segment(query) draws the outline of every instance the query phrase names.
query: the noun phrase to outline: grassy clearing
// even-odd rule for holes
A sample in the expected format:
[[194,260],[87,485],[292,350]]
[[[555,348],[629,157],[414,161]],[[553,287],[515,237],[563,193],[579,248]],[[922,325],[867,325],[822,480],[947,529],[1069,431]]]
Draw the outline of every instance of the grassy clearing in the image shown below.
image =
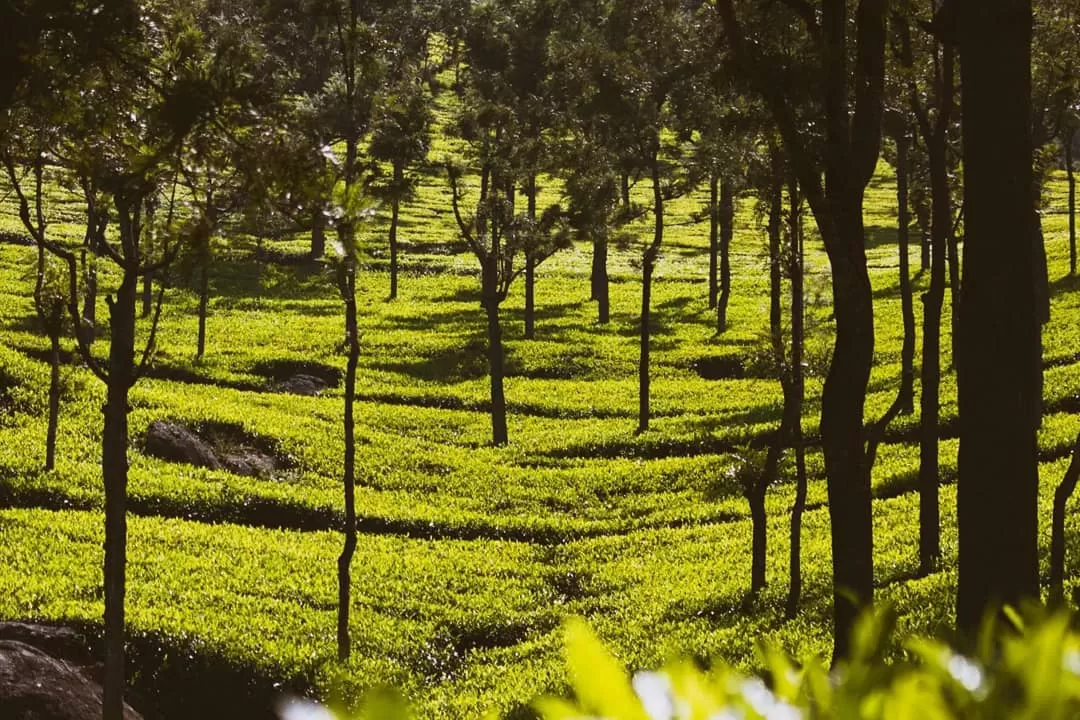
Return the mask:
[[[155,373],[132,392],[130,629],[159,643],[323,693],[341,686],[351,695],[378,681],[403,685],[426,718],[474,718],[492,706],[508,710],[563,681],[555,629],[566,614],[585,614],[628,665],[653,666],[675,651],[749,664],[754,640],[770,636],[798,655],[828,648],[828,519],[820,451],[810,447],[810,503],[804,543],[806,608],[794,621],[783,618],[790,485],[770,490],[770,588],[749,601],[749,510],[727,473],[742,444],[759,442],[779,421],[781,388],[761,371],[767,321],[763,231],[752,218],[752,200],[740,200],[729,333],[716,337],[706,304],[707,228],[689,221],[705,199],[700,194],[671,203],[668,238],[654,289],[654,429],[635,437],[638,282],[633,249],[618,250],[611,261],[613,323],[598,327],[588,295],[588,248],[577,246],[543,264],[537,286],[538,340],[523,341],[521,287],[505,303],[511,446],[491,449],[476,261],[455,242],[443,180],[431,173],[403,215],[404,272],[399,301],[388,303],[383,219],[367,228],[360,300],[362,343],[357,424],[362,540],[354,570],[356,661],[342,669],[333,662],[334,568],[340,512],[341,389],[311,399],[273,392],[280,375],[304,362],[343,368],[341,308],[329,273],[317,267],[259,265],[251,259],[253,239],[220,240],[213,274],[208,356],[195,362],[196,297],[180,273],[166,303]],[[42,474],[47,342],[37,333],[30,301],[32,250],[0,243],[0,503],[0,547],[11,560],[0,572],[0,617],[96,623],[100,614],[100,385],[84,368],[66,367],[58,468]],[[955,577],[950,570],[916,580],[916,416],[895,422],[874,472],[877,577],[881,596],[898,604],[903,630],[930,630],[950,618]],[[1043,508],[1064,468],[1062,453],[1080,428],[1080,287],[1066,277],[1065,216],[1044,217],[1054,294],[1052,319],[1045,335],[1047,417],[1039,441],[1043,457]],[[270,480],[162,462],[141,453],[143,432],[156,419],[234,426],[265,439],[293,461],[290,470]],[[878,417],[892,400],[899,377],[901,336],[892,182],[884,165],[870,190],[866,211],[878,341],[866,416]],[[831,343],[827,264],[818,243],[810,242],[807,435],[817,434],[820,387]],[[947,484],[955,479],[955,383],[948,377],[942,389],[942,469]],[[78,239],[78,209],[57,189],[50,205],[56,234]],[[946,569],[955,557],[954,492],[942,490]],[[706,379],[700,369],[709,364],[738,368],[737,377]],[[0,230],[19,231],[9,200],[0,210]],[[1080,532],[1070,517],[1070,566],[1076,570]],[[947,306],[943,344],[950,364]],[[282,244],[299,253],[305,237]]]

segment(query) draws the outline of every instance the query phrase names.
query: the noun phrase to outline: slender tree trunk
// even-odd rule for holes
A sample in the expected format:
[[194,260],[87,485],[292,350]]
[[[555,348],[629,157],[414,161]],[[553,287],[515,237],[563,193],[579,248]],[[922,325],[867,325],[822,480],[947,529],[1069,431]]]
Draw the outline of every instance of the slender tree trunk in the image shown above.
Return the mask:
[[904,333],[901,357],[902,361],[902,369],[900,395],[902,413],[911,414],[914,409],[914,362],[916,339],[915,317],[910,268],[910,214],[908,204],[909,191],[908,186],[908,172],[910,140],[905,132],[896,136],[897,154],[896,174],[897,182],[898,232],[900,288]]
[[197,358],[201,359],[204,356],[206,347],[206,332],[208,310],[209,292],[209,258],[207,257],[200,269],[198,315],[197,354]]
[[50,381],[48,401],[48,421],[46,441],[46,452],[45,471],[49,472],[55,468],[58,423],[60,399],[60,344],[61,316],[59,312],[55,312],[49,320],[50,360]]
[[962,301],[962,284],[958,238],[955,225],[951,222],[949,227],[946,231],[947,235],[946,246],[947,250],[950,296],[950,321],[952,364],[955,371],[959,339],[960,308]]
[[717,312],[717,324],[718,332],[723,333],[727,328],[727,313],[731,292],[731,273],[730,250],[734,229],[734,192],[730,179],[724,178],[720,185],[719,220],[720,282],[720,295]]
[[[535,273],[537,264],[534,250],[530,249],[525,253],[526,263],[524,274],[525,278],[524,337],[529,340],[535,339]],[[527,205],[527,215],[531,222],[536,223],[536,176],[531,174],[526,185]]]
[[931,223],[930,217],[931,213],[930,209],[927,205],[926,198],[924,193],[916,204],[915,208],[918,225],[920,229],[920,271],[925,272],[931,270],[931,240],[929,227]]
[[941,361],[941,317],[945,287],[947,240],[952,220],[952,214],[944,152],[944,137],[939,136],[928,140],[931,170],[932,216],[931,236],[932,249],[930,286],[924,297],[922,377],[921,382],[919,491],[920,495],[920,542],[919,547],[920,573],[929,574],[935,570],[940,559],[939,462],[939,428]]
[[[351,564],[357,545],[357,535],[355,501],[355,461],[356,453],[354,407],[356,391],[356,376],[359,354],[359,342],[357,309],[355,295],[355,261],[351,257],[346,259],[339,281],[339,288],[345,307],[345,329],[348,351],[344,392],[344,472],[343,476],[345,521],[343,550],[338,559],[338,587],[339,591],[337,639],[339,661],[344,661],[350,656],[351,648],[349,621],[351,598]],[[352,227],[346,225],[343,232],[353,232]],[[343,242],[344,247],[351,247],[351,242]]]
[[[83,307],[82,317],[85,322],[92,327],[96,324],[97,282],[97,274],[92,262],[88,262],[87,254],[85,249],[82,254],[82,262],[86,279],[84,288]],[[93,338],[92,333],[87,336]]]
[[650,415],[650,345],[651,323],[651,297],[653,273],[663,237],[664,221],[664,201],[661,183],[659,164],[654,153],[652,164],[653,207],[654,213],[654,235],[651,243],[645,251],[642,266],[642,298],[640,336],[639,375],[639,419],[637,433],[643,433],[649,429]]
[[605,231],[601,231],[593,241],[593,294],[592,299],[598,303],[598,324],[606,325],[610,320],[610,284],[607,269],[608,239]]
[[498,299],[492,297],[487,297],[484,304],[488,323],[488,342],[490,377],[492,430],[493,444],[497,446],[507,445],[508,439],[506,404],[504,389],[504,360]]
[[310,258],[314,260],[322,258],[325,254],[326,232],[326,222],[321,208],[317,208],[312,215],[311,243],[310,250]]
[[719,290],[718,267],[719,245],[719,194],[720,176],[715,171],[710,178],[710,190],[709,213],[710,226],[709,237],[709,274],[708,279],[709,309],[717,309]]
[[530,340],[535,339],[535,274],[536,264],[534,259],[530,253],[526,258],[526,263],[524,275],[525,289],[525,305],[524,314],[525,326],[524,335],[525,339]]
[[1078,259],[1077,252],[1076,207],[1076,185],[1073,162],[1073,147],[1077,129],[1069,132],[1065,146],[1065,161],[1068,185],[1068,212],[1069,234],[1070,275],[1075,276],[1077,272]]
[[802,221],[797,180],[792,179],[789,183],[790,211],[789,220],[791,244],[791,408],[792,422],[789,427],[791,440],[796,454],[796,495],[791,514],[790,537],[790,582],[785,614],[792,618],[796,613],[801,596],[802,583],[801,572],[801,539],[802,517],[805,510],[807,498],[807,480],[804,444],[801,423],[805,389],[803,369],[803,346],[804,324]]
[[964,297],[960,308],[959,383],[960,439],[958,498],[959,565],[957,619],[960,628],[973,634],[988,611],[1029,598],[1038,598],[1038,468],[1036,432],[1041,420],[1041,332],[1032,201],[1034,196],[1031,113],[1031,51],[1032,9],[1030,0],[987,3],[960,2],[958,23],[961,63],[965,216]]
[[623,172],[620,179],[620,191],[622,204],[626,207],[629,207],[631,202],[630,189],[630,182],[629,173]]
[[128,422],[128,392],[134,381],[135,320],[139,279],[134,272],[125,271],[117,293],[110,303],[110,330],[109,373],[102,442],[102,466],[105,491],[105,519],[104,600],[105,650],[103,702],[105,720],[123,720],[125,665],[124,654],[126,570],[126,514]]
[[394,169],[395,190],[391,202],[391,220],[389,232],[390,262],[390,285],[389,300],[397,300],[398,292],[398,239],[397,235],[399,222],[400,199],[398,190],[404,182],[404,173],[403,168],[395,162]]
[[1071,462],[1061,482],[1056,489],[1053,506],[1051,541],[1049,604],[1053,607],[1061,607],[1064,603],[1065,514],[1067,502],[1073,493],[1080,478],[1080,434],[1074,444]]
[[784,392],[784,406],[780,424],[768,451],[764,468],[760,476],[751,481],[746,495],[749,503],[752,525],[752,564],[751,593],[757,593],[766,586],[767,536],[767,518],[765,499],[768,486],[777,480],[786,438],[791,410],[787,374],[785,367],[786,352],[783,340],[782,317],[782,269],[781,246],[783,202],[783,156],[775,145],[771,148],[772,182],[769,192],[768,244],[769,254],[770,302],[769,327],[774,367]]

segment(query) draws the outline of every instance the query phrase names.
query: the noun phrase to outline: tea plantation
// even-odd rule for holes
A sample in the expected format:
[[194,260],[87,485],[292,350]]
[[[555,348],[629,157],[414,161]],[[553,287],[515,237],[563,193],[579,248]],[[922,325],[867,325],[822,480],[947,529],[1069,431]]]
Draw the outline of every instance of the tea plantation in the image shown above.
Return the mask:
[[[172,718],[210,712],[197,697],[216,683],[234,690],[230,717],[259,716],[277,691],[355,697],[370,685],[402,687],[421,718],[475,718],[487,712],[519,713],[537,693],[565,688],[559,625],[569,615],[582,615],[628,667],[656,667],[676,653],[752,666],[754,642],[770,637],[798,658],[830,648],[829,531],[820,448],[809,448],[811,481],[803,544],[805,590],[800,614],[786,620],[788,514],[795,492],[789,480],[769,489],[769,587],[750,598],[750,515],[733,472],[745,445],[758,442],[780,422],[781,388],[768,372],[768,288],[764,231],[750,196],[740,196],[733,260],[734,286],[727,333],[717,336],[707,302],[708,226],[696,220],[706,199],[699,194],[672,202],[654,292],[653,429],[635,436],[637,398],[638,247],[621,248],[612,257],[612,322],[601,327],[589,297],[589,247],[562,250],[539,269],[537,339],[523,340],[521,286],[505,302],[510,445],[491,448],[484,321],[476,261],[457,236],[444,176],[432,166],[402,216],[404,268],[399,299],[389,303],[384,212],[366,227],[359,289],[361,340],[357,417],[360,542],[353,568],[353,657],[344,667],[335,660],[336,560],[341,544],[343,310],[331,270],[321,265],[257,262],[254,237],[217,237],[206,357],[195,362],[197,295],[181,266],[166,297],[153,370],[132,390],[128,601],[132,682],[137,692]],[[34,249],[10,241],[0,245],[0,586],[0,618],[65,623],[95,631],[102,611],[101,383],[74,359],[65,365],[57,468],[43,474],[48,342],[36,325],[32,301]],[[918,577],[917,415],[900,417],[890,428],[873,473],[877,599],[895,604],[903,633],[941,630],[951,622],[955,581],[956,380],[948,373],[943,384],[944,570]],[[1068,276],[1062,177],[1054,178],[1044,222],[1053,294],[1052,318],[1045,332],[1045,419],[1041,437],[1043,521],[1080,425],[1080,282]],[[877,339],[866,419],[877,419],[892,401],[899,381],[902,332],[895,235],[895,185],[884,162],[869,189],[866,215]],[[259,479],[155,459],[143,452],[146,429],[156,420],[170,420],[269,450],[281,460],[280,470]],[[816,442],[820,391],[832,341],[827,261],[816,238],[808,237],[808,397],[803,430]],[[58,184],[49,210],[54,234],[81,237],[79,205],[66,203]],[[331,386],[316,398],[281,392],[280,383],[298,371],[321,375]],[[22,233],[10,194],[1,186],[0,231]],[[1080,521],[1069,517],[1068,577],[1080,569]],[[306,236],[272,243],[281,252],[303,253]],[[916,297],[929,278],[917,275]]]

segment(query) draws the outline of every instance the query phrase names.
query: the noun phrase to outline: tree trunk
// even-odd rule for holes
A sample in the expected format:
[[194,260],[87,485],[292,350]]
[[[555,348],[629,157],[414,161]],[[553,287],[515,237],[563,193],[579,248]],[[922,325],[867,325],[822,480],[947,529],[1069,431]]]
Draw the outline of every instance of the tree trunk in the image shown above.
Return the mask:
[[326,222],[321,208],[317,208],[312,215],[310,258],[314,260],[322,258],[325,254],[326,233]]
[[639,413],[637,433],[643,433],[649,429],[650,415],[650,365],[651,297],[653,273],[663,237],[664,221],[664,201],[661,183],[659,164],[654,153],[651,176],[653,190],[654,234],[651,244],[645,249],[642,266],[642,297],[640,335],[639,376]]
[[[81,254],[81,262],[86,280],[83,295],[83,306],[82,317],[86,324],[92,327],[96,324],[97,280],[97,274],[93,262],[88,256],[88,251],[84,248]],[[94,333],[90,332],[87,337],[93,338]]]
[[141,315],[142,318],[149,318],[153,309],[153,273],[146,273],[142,278]]
[[947,250],[950,296],[950,315],[951,347],[953,358],[952,364],[955,370],[958,350],[960,313],[960,307],[962,303],[962,285],[958,239],[955,224],[951,223],[946,231],[947,235],[946,246]]
[[1080,434],[1074,444],[1072,459],[1063,479],[1056,489],[1053,507],[1051,537],[1049,606],[1060,607],[1064,605],[1065,514],[1067,503],[1080,479]]
[[[353,258],[347,258],[339,280],[339,288],[345,307],[345,329],[348,351],[344,391],[344,472],[343,477],[344,499],[344,546],[338,560],[338,611],[337,640],[339,661],[344,661],[350,656],[351,650],[349,619],[351,601],[351,564],[357,545],[355,498],[355,461],[356,453],[354,408],[356,389],[356,376],[359,353],[358,321],[355,294],[355,262]],[[352,232],[351,226],[345,226],[345,232]],[[350,247],[351,243],[342,242],[345,247]]]
[[399,190],[404,181],[404,172],[402,167],[395,163],[394,168],[394,177],[395,189],[391,202],[391,221],[389,231],[390,265],[390,285],[389,300],[397,300],[398,292],[398,239],[397,234],[399,222],[400,201]]
[[734,193],[731,181],[725,178],[721,181],[719,211],[719,220],[720,280],[720,296],[718,304],[717,324],[718,332],[723,333],[727,328],[727,311],[731,293],[731,275],[730,250],[734,229]]
[[530,340],[535,339],[535,272],[536,264],[531,254],[526,259],[526,265],[524,274],[525,290],[525,297],[524,320],[525,324],[524,335],[525,339]]
[[202,263],[200,269],[199,292],[198,315],[197,358],[200,359],[204,356],[206,347],[206,328],[208,311],[209,291],[209,269],[210,259],[207,255]]
[[624,207],[629,207],[631,202],[629,173],[623,172],[620,179],[620,188],[621,200]]
[[[526,262],[524,275],[525,289],[524,324],[524,338],[530,340],[535,339],[535,274],[536,268],[535,249],[530,248],[525,252]],[[536,224],[536,176],[531,174],[526,185],[527,205],[527,216],[532,223]]]
[[[804,323],[802,222],[797,180],[789,181],[790,210],[789,221],[791,244],[791,401],[791,423],[789,427],[791,441],[796,455],[796,497],[792,508],[790,530],[790,584],[786,607],[786,616],[791,617],[795,616],[801,596],[802,583],[801,574],[801,538],[802,516],[805,510],[807,498],[807,479],[804,446],[801,421],[805,390],[803,367],[803,345]],[[785,406],[788,400],[785,396]]]
[[1077,253],[1076,208],[1076,186],[1073,163],[1073,146],[1077,130],[1073,129],[1068,135],[1065,145],[1065,161],[1068,185],[1068,214],[1070,269],[1070,275],[1076,276],[1078,260]]
[[488,324],[488,344],[490,379],[492,432],[493,444],[497,446],[507,445],[508,436],[504,387],[504,361],[501,328],[499,314],[499,303],[496,297],[485,297],[484,303]]
[[841,235],[829,253],[833,272],[833,302],[836,321],[836,334],[833,356],[822,394],[821,432],[827,479],[830,514],[834,587],[835,658],[846,657],[850,649],[851,633],[858,612],[873,600],[873,534],[869,473],[865,465],[863,421],[865,396],[873,357],[874,338],[872,297],[863,244],[863,227],[860,202],[849,200],[847,210],[836,214]]
[[921,374],[919,497],[920,541],[919,545],[920,573],[925,575],[934,571],[940,559],[939,462],[939,428],[941,361],[941,317],[945,285],[947,243],[952,221],[952,213],[945,154],[945,139],[942,134],[928,140],[931,172],[932,217],[931,232],[931,274],[929,287],[923,298],[923,350]]
[[50,346],[50,382],[48,400],[48,421],[46,441],[46,451],[45,472],[55,469],[57,435],[60,398],[60,336],[62,316],[57,311],[50,320],[49,334]]
[[770,300],[769,326],[771,346],[775,371],[784,391],[785,400],[781,420],[767,454],[765,465],[760,476],[751,481],[746,495],[749,505],[752,524],[752,564],[751,593],[757,593],[766,586],[767,536],[767,517],[765,505],[765,498],[768,486],[776,481],[786,439],[790,412],[790,401],[785,366],[786,355],[782,332],[782,266],[781,249],[782,221],[783,157],[775,145],[771,148],[772,182],[769,192],[768,244],[769,254]]
[[908,184],[909,139],[905,132],[896,136],[897,154],[896,174],[897,182],[898,233],[900,288],[904,333],[901,357],[902,361],[902,370],[900,394],[902,413],[911,414],[914,409],[914,362],[916,339],[915,319],[912,284],[910,274],[910,216],[908,204],[909,191]]
[[1038,474],[1036,433],[1041,417],[1041,329],[1036,288],[1036,240],[1032,221],[1034,189],[1031,132],[1031,54],[1032,10],[1030,0],[986,3],[961,2],[958,22],[961,59],[965,219],[964,298],[960,308],[959,381],[960,438],[958,498],[959,568],[957,620],[959,628],[973,634],[988,611],[1029,598],[1038,598]]
[[110,328],[109,375],[102,441],[102,465],[105,493],[105,530],[104,589],[105,661],[104,665],[103,702],[105,720],[122,720],[123,715],[125,674],[124,655],[126,568],[126,515],[128,420],[128,392],[134,381],[135,319],[138,289],[138,277],[133,271],[125,271],[117,293],[110,303]]
[[709,238],[709,264],[708,291],[709,309],[717,309],[719,291],[718,268],[719,244],[719,192],[720,178],[719,174],[714,172],[710,178],[709,219],[710,223]]
[[610,284],[607,269],[608,243],[606,231],[602,231],[593,241],[593,294],[592,299],[596,300],[598,307],[598,324],[606,325],[610,320]]

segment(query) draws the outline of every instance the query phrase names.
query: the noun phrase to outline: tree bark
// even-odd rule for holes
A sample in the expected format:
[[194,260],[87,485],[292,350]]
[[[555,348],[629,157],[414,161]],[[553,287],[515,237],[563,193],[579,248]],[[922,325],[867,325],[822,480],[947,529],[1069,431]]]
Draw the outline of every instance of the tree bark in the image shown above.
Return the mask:
[[[356,453],[354,407],[356,390],[356,375],[360,348],[359,343],[357,309],[355,295],[355,260],[350,257],[345,260],[339,283],[339,288],[345,307],[345,328],[348,351],[344,387],[344,470],[343,477],[345,522],[343,550],[338,559],[338,587],[339,591],[337,637],[339,661],[347,660],[351,653],[349,622],[351,599],[351,564],[357,545],[355,498],[355,461]],[[352,232],[351,226],[345,226],[344,232]]]
[[720,178],[719,174],[714,172],[710,178],[709,219],[710,223],[709,240],[709,274],[708,279],[709,309],[717,309],[719,289],[718,268],[719,244],[719,192]]
[[721,181],[719,211],[719,230],[720,238],[719,242],[720,258],[720,296],[718,304],[717,324],[718,332],[723,333],[727,328],[727,313],[731,292],[731,275],[730,250],[734,229],[734,193],[731,181],[726,178]]
[[399,190],[404,181],[404,172],[400,164],[394,163],[394,180],[395,188],[391,202],[391,221],[389,231],[390,269],[390,285],[389,300],[397,300],[398,292],[398,239],[397,235],[399,222],[400,201]]
[[944,137],[934,137],[928,144],[930,152],[932,208],[931,241],[931,274],[929,287],[923,298],[923,352],[921,373],[919,493],[920,539],[919,549],[920,573],[929,574],[935,570],[940,559],[939,462],[939,428],[941,361],[941,317],[945,286],[947,239],[951,227],[952,213],[944,151]]
[[135,321],[138,289],[138,278],[135,272],[125,269],[119,288],[109,304],[110,332],[109,370],[102,442],[102,467],[105,490],[105,531],[104,590],[105,660],[103,690],[104,719],[109,720],[123,720],[125,663],[124,654],[126,570],[126,515],[128,420],[128,392],[134,381]]
[[501,326],[499,315],[499,303],[496,297],[486,297],[484,304],[488,323],[488,343],[490,378],[492,431],[493,444],[497,446],[507,445],[508,436],[504,387],[504,361]]
[[642,297],[640,335],[639,376],[639,413],[637,433],[643,433],[649,429],[650,415],[650,346],[651,324],[651,296],[653,273],[663,237],[664,225],[664,201],[658,160],[654,152],[652,164],[652,172],[654,223],[654,233],[652,241],[644,253],[642,265]]
[[902,370],[900,394],[903,414],[911,414],[914,409],[914,362],[916,339],[915,317],[912,286],[910,272],[910,215],[908,203],[909,195],[908,183],[910,142],[906,132],[896,135],[897,157],[896,171],[897,185],[899,268],[899,278],[904,334],[901,356],[902,362]]
[[1080,434],[1074,444],[1071,462],[1061,482],[1056,489],[1054,498],[1051,535],[1050,573],[1049,606],[1059,607],[1064,605],[1065,514],[1067,502],[1073,493],[1080,478]]
[[311,243],[310,250],[310,258],[314,260],[322,258],[325,254],[325,242],[326,222],[321,208],[317,208],[312,215]]
[[959,380],[960,437],[958,500],[959,564],[957,619],[959,628],[973,634],[986,614],[1002,605],[1038,596],[1038,475],[1036,434],[1041,414],[1041,332],[1032,201],[1034,194],[1031,115],[1031,53],[1032,9],[1030,0],[962,1],[958,23],[961,64],[965,217],[964,296],[960,309]]
[[209,257],[207,256],[201,265],[200,269],[199,292],[198,315],[197,354],[197,358],[201,359],[205,353],[206,345],[208,305],[209,297]]
[[1069,237],[1070,271],[1070,275],[1075,276],[1077,272],[1078,257],[1077,252],[1076,207],[1076,185],[1073,162],[1073,149],[1074,141],[1077,130],[1073,129],[1068,135],[1065,144],[1065,161],[1068,185],[1068,215]]
[[[807,495],[807,479],[804,443],[801,422],[805,390],[803,367],[804,304],[803,292],[804,278],[801,202],[797,180],[793,179],[789,183],[790,212],[789,217],[789,234],[791,241],[791,380],[790,384],[791,420],[789,427],[791,441],[796,455],[796,494],[791,513],[790,536],[790,583],[786,606],[786,615],[791,618],[796,614],[802,591],[801,564],[801,539],[802,517],[806,507]],[[789,400],[785,396],[785,406]]]
[[[60,346],[61,316],[60,312],[55,312],[49,320],[50,360],[50,382],[48,400],[48,421],[46,441],[46,451],[45,472],[55,469],[57,435],[60,399]],[[57,310],[62,312],[62,308],[57,306]]]
[[[535,248],[528,248],[525,253],[526,263],[524,274],[525,278],[524,337],[529,340],[535,339],[535,273],[537,264]],[[536,223],[537,198],[536,175],[530,175],[526,185],[527,207],[527,216],[532,223]]]

